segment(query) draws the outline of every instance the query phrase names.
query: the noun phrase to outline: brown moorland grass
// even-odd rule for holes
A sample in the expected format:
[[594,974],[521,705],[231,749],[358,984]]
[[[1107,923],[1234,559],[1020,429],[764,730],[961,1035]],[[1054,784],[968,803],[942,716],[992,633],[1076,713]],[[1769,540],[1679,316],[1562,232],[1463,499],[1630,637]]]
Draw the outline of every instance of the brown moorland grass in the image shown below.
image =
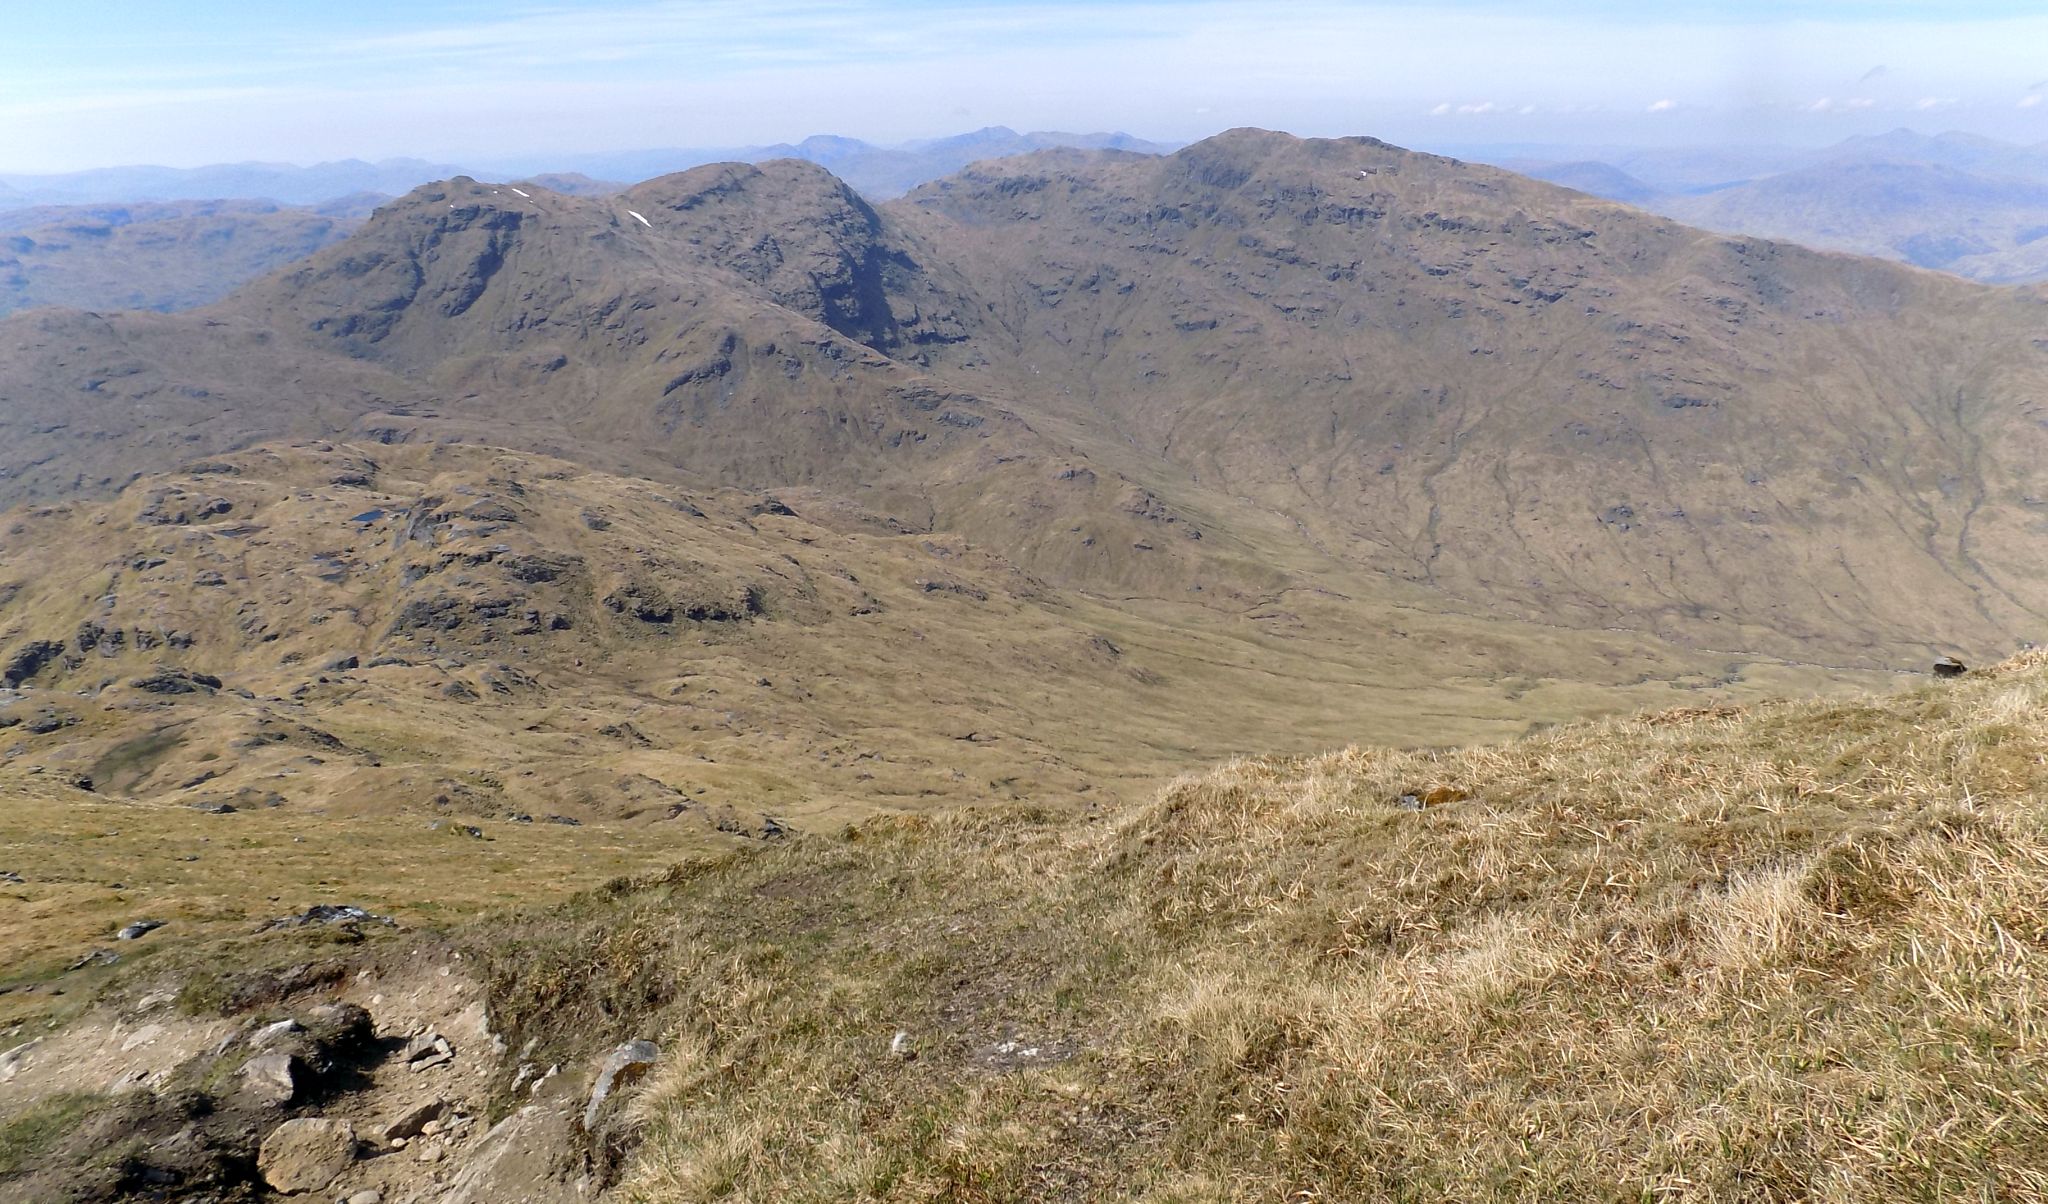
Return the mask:
[[697,864],[482,932],[500,1029],[558,1044],[629,1034],[660,1036],[665,1063],[634,1104],[626,1200],[2020,1200],[2048,1198],[2048,1106],[2039,962],[2048,946],[2048,654],[2031,653],[1992,670],[1887,697],[1695,709],[1578,725],[1504,745],[1445,752],[1351,749],[1319,757],[1240,761],[1174,783],[1152,804],[1098,823],[1018,809],[897,818]]

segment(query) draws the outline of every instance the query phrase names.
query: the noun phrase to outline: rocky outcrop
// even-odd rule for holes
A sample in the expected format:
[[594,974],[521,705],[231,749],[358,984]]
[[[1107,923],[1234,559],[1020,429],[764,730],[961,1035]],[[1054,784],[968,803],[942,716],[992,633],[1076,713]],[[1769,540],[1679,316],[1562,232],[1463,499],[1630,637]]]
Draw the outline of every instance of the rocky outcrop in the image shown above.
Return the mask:
[[7,661],[4,668],[0,668],[0,682],[9,688],[14,688],[31,679],[47,665],[58,659],[64,653],[64,645],[55,641],[37,640],[24,645]]

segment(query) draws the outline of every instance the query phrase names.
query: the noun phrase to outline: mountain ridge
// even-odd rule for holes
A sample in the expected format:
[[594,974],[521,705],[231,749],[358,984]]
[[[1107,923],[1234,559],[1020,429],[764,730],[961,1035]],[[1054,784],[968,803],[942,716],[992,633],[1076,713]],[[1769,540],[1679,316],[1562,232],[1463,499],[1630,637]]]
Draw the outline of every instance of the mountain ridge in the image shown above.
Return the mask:
[[[10,361],[36,369],[0,386],[16,412],[11,497],[62,487],[63,411],[118,406],[123,395],[210,412],[224,395],[268,394],[264,363],[310,382],[334,373],[316,429],[281,414],[259,432],[477,439],[576,453],[603,467],[733,486],[792,485],[849,490],[913,525],[953,527],[1089,588],[1255,592],[1261,558],[1312,572],[1355,570],[1563,627],[1632,626],[1705,646],[1890,658],[1933,637],[1976,651],[2010,641],[2039,621],[2025,468],[2045,429],[2025,401],[2048,368],[2028,333],[2042,300],[1753,240],[1725,239],[1518,177],[1369,140],[1309,140],[1245,129],[1161,158],[1060,149],[994,162],[876,207],[816,166],[703,167],[606,197],[566,197],[457,179],[386,207],[353,239],[178,325],[54,317]],[[235,381],[169,380],[160,367],[199,352],[211,329],[272,347]],[[127,330],[142,342],[193,340],[159,358],[86,365],[48,340]],[[1872,587],[1880,567],[1913,583],[1926,606]]]

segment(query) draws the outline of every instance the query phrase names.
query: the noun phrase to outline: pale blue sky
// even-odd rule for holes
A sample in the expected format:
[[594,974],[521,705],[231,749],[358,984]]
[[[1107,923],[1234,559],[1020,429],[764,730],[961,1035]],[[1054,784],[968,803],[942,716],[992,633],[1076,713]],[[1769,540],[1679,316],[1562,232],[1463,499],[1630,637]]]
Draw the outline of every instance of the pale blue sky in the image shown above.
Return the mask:
[[183,165],[249,159],[297,161],[402,155],[464,161],[541,153],[775,142],[827,131],[887,142],[996,124],[1190,138],[1245,123],[1309,134],[1367,133],[1422,147],[1504,143],[1820,142],[1907,125],[1929,132],[1958,128],[2029,142],[2048,141],[2048,5],[2039,0],[1675,0],[1344,2],[985,0],[600,0],[588,3],[460,0],[101,0],[97,3],[5,0],[0,70],[0,171],[43,171],[137,162]]

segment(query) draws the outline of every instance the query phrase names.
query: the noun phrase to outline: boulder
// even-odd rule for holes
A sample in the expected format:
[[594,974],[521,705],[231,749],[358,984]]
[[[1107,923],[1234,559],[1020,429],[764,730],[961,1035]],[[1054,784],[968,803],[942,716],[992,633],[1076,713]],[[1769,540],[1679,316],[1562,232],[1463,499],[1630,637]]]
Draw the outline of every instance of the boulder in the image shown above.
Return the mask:
[[395,928],[396,922],[390,917],[376,914],[354,904],[316,904],[302,913],[277,918],[264,924],[263,931],[326,924],[349,924],[374,923]]
[[586,1131],[594,1127],[601,1108],[615,1089],[642,1076],[660,1057],[660,1049],[655,1043],[645,1040],[632,1040],[615,1047],[601,1063],[584,1115],[583,1124]]
[[448,1101],[440,1098],[434,1098],[403,1110],[383,1126],[382,1135],[387,1142],[419,1136],[448,1109]]
[[356,1136],[348,1121],[318,1117],[307,1117],[285,1121],[264,1138],[258,1153],[258,1168],[267,1184],[277,1191],[288,1194],[316,1191],[326,1187],[352,1164],[356,1157]]
[[286,1053],[271,1053],[252,1058],[242,1066],[238,1073],[242,1092],[264,1103],[279,1106],[289,1103],[297,1092],[297,1069],[293,1056]]
[[37,1050],[44,1043],[44,1038],[36,1037],[13,1047],[0,1054],[0,1084],[10,1080],[22,1069],[31,1063]]
[[398,1061],[414,1070],[422,1070],[454,1060],[454,1050],[451,1043],[443,1036],[430,1029],[415,1037],[399,1052]]
[[1959,677],[1967,672],[1967,667],[1963,662],[1951,657],[1944,656],[1935,661],[1932,668],[1935,676],[1947,678]]
[[252,1049],[262,1049],[285,1038],[303,1031],[302,1026],[294,1019],[286,1018],[257,1029],[249,1038],[249,1044]]

